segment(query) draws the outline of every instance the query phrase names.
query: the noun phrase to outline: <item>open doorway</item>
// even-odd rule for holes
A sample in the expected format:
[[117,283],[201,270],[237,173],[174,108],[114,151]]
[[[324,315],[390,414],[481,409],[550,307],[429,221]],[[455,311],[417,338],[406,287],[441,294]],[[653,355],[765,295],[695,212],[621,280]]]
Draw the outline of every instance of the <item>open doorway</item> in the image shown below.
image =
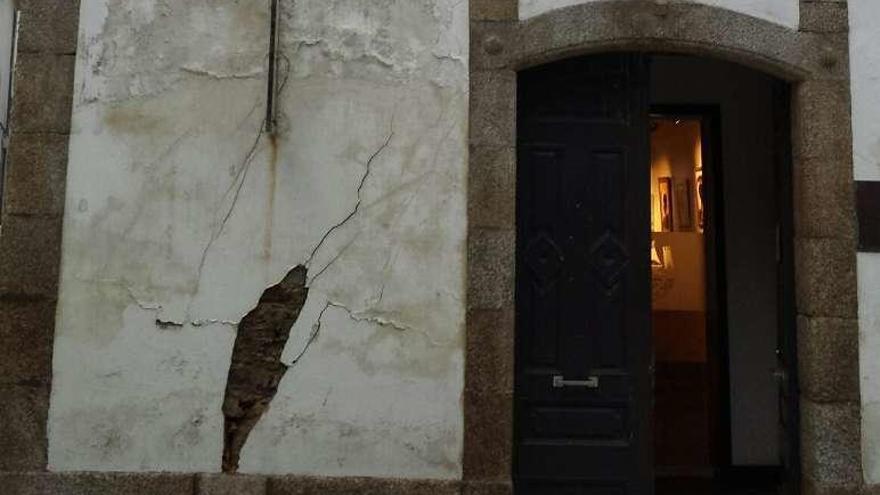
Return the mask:
[[653,421],[656,488],[658,494],[749,494],[794,493],[796,486],[785,486],[786,467],[795,472],[797,441],[783,417],[798,414],[779,377],[786,356],[792,355],[793,322],[786,312],[792,284],[785,263],[787,213],[788,183],[787,88],[762,74],[731,64],[689,57],[655,56],[652,65],[650,135],[651,146],[652,328],[655,369]]
[[706,222],[707,188],[702,150],[703,120],[698,116],[667,113],[651,115],[651,218],[652,320],[655,367],[654,440],[655,473],[658,478],[713,478],[717,458],[719,421],[715,414],[717,397],[716,356],[708,335],[710,326],[707,300],[715,296],[708,291],[707,262]]
[[794,374],[777,372],[794,350],[792,317],[785,311],[792,291],[790,264],[790,193],[787,185],[787,115],[785,86],[771,77],[737,65],[702,58],[634,53],[612,53],[563,60],[519,72],[517,90],[517,235],[514,482],[517,494],[654,494],[686,495],[776,493],[780,471],[796,469],[796,424],[783,420],[789,407],[796,407],[796,395],[779,392],[796,389]]

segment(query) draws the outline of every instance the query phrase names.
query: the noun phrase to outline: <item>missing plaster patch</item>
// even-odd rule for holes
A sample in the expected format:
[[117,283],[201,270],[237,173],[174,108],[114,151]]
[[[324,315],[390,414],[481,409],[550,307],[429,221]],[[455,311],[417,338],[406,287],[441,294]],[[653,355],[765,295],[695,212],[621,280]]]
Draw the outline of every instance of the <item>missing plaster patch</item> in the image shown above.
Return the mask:
[[224,416],[224,445],[221,470],[228,473],[237,471],[241,451],[251,431],[268,408],[277,391],[280,382],[288,368],[280,359],[292,327],[296,321],[306,301],[308,293],[306,268],[300,265],[291,270],[280,283],[267,289],[262,295],[256,307],[245,316],[239,324],[233,350],[222,409]]

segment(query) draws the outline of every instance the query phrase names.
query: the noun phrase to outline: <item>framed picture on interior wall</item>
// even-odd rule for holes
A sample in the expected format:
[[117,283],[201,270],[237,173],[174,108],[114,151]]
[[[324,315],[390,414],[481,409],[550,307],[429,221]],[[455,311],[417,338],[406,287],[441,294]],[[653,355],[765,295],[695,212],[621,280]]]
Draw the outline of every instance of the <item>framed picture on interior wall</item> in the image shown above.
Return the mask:
[[694,227],[693,217],[692,182],[690,179],[675,181],[674,202],[675,221],[676,231],[693,231]]
[[651,202],[651,232],[656,232],[659,230],[657,221],[657,204],[656,195],[652,193],[650,198]]
[[696,216],[698,224],[697,227],[699,232],[703,233],[705,229],[705,219],[704,198],[703,175],[701,170],[696,173],[696,192],[695,196],[696,202]]
[[660,213],[660,232],[673,232],[673,212],[672,177],[662,177],[658,179],[658,198]]

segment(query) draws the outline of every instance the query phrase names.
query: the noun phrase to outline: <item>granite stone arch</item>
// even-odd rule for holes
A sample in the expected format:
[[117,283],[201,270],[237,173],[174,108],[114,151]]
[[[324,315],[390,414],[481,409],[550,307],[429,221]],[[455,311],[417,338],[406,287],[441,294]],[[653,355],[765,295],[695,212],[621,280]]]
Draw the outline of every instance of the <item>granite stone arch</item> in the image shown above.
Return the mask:
[[853,178],[847,7],[846,0],[801,0],[800,28],[796,30],[725,9],[692,3],[633,0],[605,0],[557,9],[526,20],[518,20],[517,0],[471,0],[470,93],[467,344],[466,350],[464,476],[465,493],[511,493],[513,429],[516,127],[516,71],[543,63],[584,54],[624,50],[675,53],[722,59],[759,70],[791,83],[794,209],[795,283],[801,401],[802,485],[805,493],[858,493],[864,489],[861,453],[856,262],[857,234]]

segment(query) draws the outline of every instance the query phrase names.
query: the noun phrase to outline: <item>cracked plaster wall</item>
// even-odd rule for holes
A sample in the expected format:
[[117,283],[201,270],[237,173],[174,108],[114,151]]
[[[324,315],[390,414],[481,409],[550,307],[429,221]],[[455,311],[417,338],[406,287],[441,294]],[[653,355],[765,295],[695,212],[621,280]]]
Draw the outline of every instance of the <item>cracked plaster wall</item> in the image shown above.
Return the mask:
[[[700,3],[720,7],[739,12],[780,24],[793,29],[797,28],[799,24],[799,0],[654,0],[659,3],[684,2]],[[590,2],[601,1],[621,1],[619,0],[519,0],[519,15],[521,19],[526,19],[554,9]]]
[[278,136],[263,135],[269,17],[267,0],[82,0],[76,79],[49,427],[49,468],[58,471],[219,471],[223,446],[222,403],[237,322],[254,307],[262,292],[300,263],[308,267],[310,293],[281,358],[290,366],[270,406],[251,433],[240,455],[241,472],[452,478],[460,476],[462,433],[466,126],[467,112],[467,2],[456,0],[282,0],[280,28],[282,87]]
[[[880,121],[877,117],[880,112],[880,97],[877,90],[880,85],[880,47],[877,42],[877,28],[880,24],[880,5],[874,0],[849,0],[850,46],[852,89],[854,176],[856,181],[880,181]],[[880,484],[880,361],[880,307],[877,303],[877,289],[880,285],[880,253],[858,253],[859,314],[863,457],[864,471],[867,483],[874,485]]]

